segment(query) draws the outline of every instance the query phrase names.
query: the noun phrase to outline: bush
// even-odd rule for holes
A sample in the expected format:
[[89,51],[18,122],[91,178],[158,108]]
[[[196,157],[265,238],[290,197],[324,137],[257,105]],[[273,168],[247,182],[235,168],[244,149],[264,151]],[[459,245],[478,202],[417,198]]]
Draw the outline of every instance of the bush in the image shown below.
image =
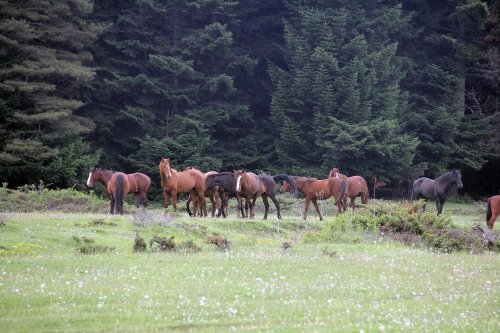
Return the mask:
[[99,212],[108,211],[109,207],[109,201],[104,201],[97,197],[91,191],[90,195],[73,189],[61,189],[55,190],[49,189],[42,183],[39,185],[26,185],[15,190],[9,189],[5,183],[0,188],[0,211],[9,212],[9,211],[24,212],[28,212],[48,210],[54,210],[72,212]]
[[347,213],[325,223],[320,235],[323,240],[334,242],[360,242],[363,233],[378,233],[385,238],[402,242],[409,245],[422,244],[434,249],[445,252],[465,250],[472,252],[480,252],[489,249],[498,250],[498,244],[484,241],[484,236],[472,229],[467,230],[454,225],[450,217],[446,215],[438,215],[434,212],[424,212],[420,210],[424,203],[423,201],[418,201],[412,204],[406,203],[402,205],[395,203],[372,203],[365,210],[360,210],[355,213]]

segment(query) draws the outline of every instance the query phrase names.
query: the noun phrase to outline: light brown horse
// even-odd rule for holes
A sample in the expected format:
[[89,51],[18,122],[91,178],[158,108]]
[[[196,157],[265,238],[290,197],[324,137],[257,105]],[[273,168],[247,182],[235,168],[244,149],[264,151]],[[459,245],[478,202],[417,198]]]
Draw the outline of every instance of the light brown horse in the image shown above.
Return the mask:
[[[160,162],[159,167],[161,179],[161,185],[164,195],[164,202],[165,212],[167,212],[170,196],[174,211],[176,211],[177,203],[177,195],[181,193],[187,193],[193,191],[197,194],[198,198],[197,202],[203,204],[205,203],[205,176],[200,170],[193,168],[182,172],[178,172],[170,166],[170,158],[163,158]],[[198,211],[198,207],[195,207],[195,212]]]
[[[136,197],[136,204],[138,208],[141,204],[147,207],[147,193],[150,187],[151,181],[150,177],[142,173],[133,173],[131,174],[126,174],[127,181],[122,182],[122,186],[127,186],[126,192],[124,192],[124,195],[128,193],[134,193]],[[110,206],[110,214],[115,213],[115,203],[116,192],[112,187],[116,186],[117,180],[113,180],[114,184],[109,185],[111,179],[115,172],[103,169],[94,166],[90,171],[87,183],[87,187],[93,187],[96,181],[99,182],[105,186],[111,199]],[[123,214],[123,203],[121,203],[121,214]],[[110,193],[115,193],[114,196]]]
[[493,196],[488,199],[487,210],[487,215],[486,217],[487,221],[487,225],[489,229],[493,229],[495,221],[498,215],[500,215],[500,195],[495,195],[497,196]]
[[[199,213],[200,216],[207,216],[206,205],[203,205],[198,202],[198,196],[195,190],[189,192],[189,195],[187,203],[187,210],[190,216],[195,215]],[[221,206],[221,198],[219,194],[219,187],[217,186],[210,187],[206,186],[205,191],[205,197],[208,197],[210,199],[212,206],[212,217],[214,217],[218,212]],[[199,212],[194,211],[194,213],[191,212],[190,207],[190,202],[193,202],[193,206],[201,208]],[[205,173],[204,172],[205,180],[210,175],[219,173],[215,171],[210,171]],[[184,171],[188,170],[193,169],[193,167],[187,167]],[[226,206],[226,215],[227,213],[227,204]]]
[[[355,205],[355,201],[356,197],[360,196],[361,198],[362,204],[367,204],[368,202],[369,193],[368,186],[364,178],[360,176],[354,176],[348,177],[345,175],[341,174],[338,168],[332,168],[329,173],[329,177],[340,178],[347,180],[348,184],[348,190],[347,197],[351,198],[350,205],[354,211]],[[347,205],[345,203],[344,210],[345,210]]]
[[[319,180],[315,178],[301,177],[294,176],[293,178],[296,184],[296,187],[299,192],[305,195],[305,205],[303,218],[305,221],[311,200],[319,216],[320,220],[324,220],[318,205],[317,200],[325,200],[333,196],[337,207],[337,215],[345,210],[344,205],[346,200],[346,196],[348,192],[348,183],[346,180],[338,178],[331,178]],[[281,187],[281,192],[286,192],[290,190],[290,184],[285,181]]]

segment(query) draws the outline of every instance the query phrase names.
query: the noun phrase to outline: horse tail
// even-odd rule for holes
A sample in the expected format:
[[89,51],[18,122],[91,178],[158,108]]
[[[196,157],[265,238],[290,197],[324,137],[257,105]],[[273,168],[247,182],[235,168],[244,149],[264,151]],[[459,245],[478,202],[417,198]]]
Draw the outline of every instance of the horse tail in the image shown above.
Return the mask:
[[117,183],[115,193],[115,199],[117,204],[118,202],[119,207],[122,207],[123,205],[123,194],[122,190],[123,186],[123,175],[118,175],[117,178]]
[[492,215],[491,202],[491,198],[489,198],[488,201],[487,208],[486,221],[488,222],[490,219]]
[[410,193],[410,202],[413,203],[414,194],[414,190],[415,182],[413,182],[411,186]]
[[291,186],[292,188],[292,192],[290,192],[294,195],[296,195],[297,189],[296,190],[296,185],[294,179],[290,176],[286,174],[278,174],[272,177],[276,181],[284,181],[288,182]]
[[339,200],[340,200],[344,210],[346,210],[345,209],[347,202],[347,198],[348,184],[347,180],[343,179],[341,183],[341,189],[340,196]]

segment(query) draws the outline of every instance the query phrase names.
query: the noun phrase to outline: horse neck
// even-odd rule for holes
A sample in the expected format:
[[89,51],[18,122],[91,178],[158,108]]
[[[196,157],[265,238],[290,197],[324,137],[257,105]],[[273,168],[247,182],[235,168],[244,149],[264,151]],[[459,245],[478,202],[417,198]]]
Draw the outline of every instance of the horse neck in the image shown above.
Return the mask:
[[112,171],[98,171],[96,174],[96,178],[95,180],[106,186],[107,186],[108,183],[113,173]]
[[439,184],[444,187],[445,192],[448,192],[452,185],[455,184],[455,180],[454,180],[451,172],[444,174],[439,177],[435,179],[435,182]]

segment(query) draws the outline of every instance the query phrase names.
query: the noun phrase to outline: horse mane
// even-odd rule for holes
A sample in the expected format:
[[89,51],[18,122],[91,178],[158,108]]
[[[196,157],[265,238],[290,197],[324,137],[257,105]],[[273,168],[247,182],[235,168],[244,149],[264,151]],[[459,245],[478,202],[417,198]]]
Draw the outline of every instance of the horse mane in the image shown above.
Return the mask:
[[454,170],[447,172],[440,176],[435,179],[436,182],[448,181],[449,179],[453,179],[453,172],[456,171],[455,168]]
[[98,167],[94,167],[93,169],[97,171],[105,172],[110,173],[114,173],[115,171],[102,168]]

